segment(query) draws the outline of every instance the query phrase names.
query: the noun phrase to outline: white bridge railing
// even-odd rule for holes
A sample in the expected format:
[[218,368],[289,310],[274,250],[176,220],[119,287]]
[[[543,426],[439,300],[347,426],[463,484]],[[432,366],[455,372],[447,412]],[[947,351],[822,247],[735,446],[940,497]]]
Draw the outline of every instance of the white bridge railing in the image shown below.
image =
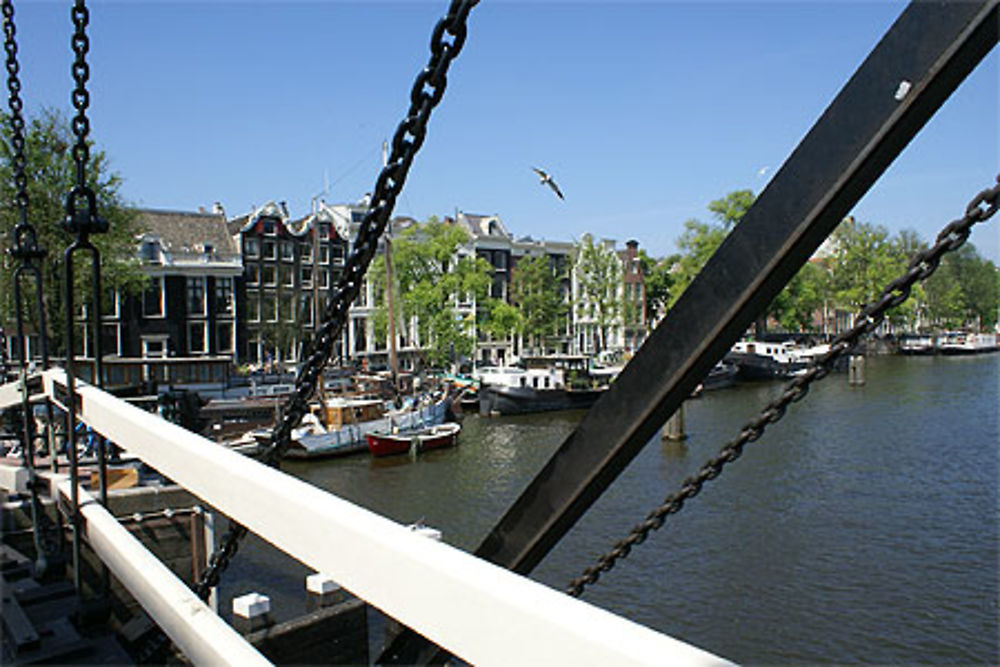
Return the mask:
[[[401,525],[212,442],[89,385],[77,381],[78,418],[111,441],[304,564],[335,579],[344,588],[468,662],[479,665],[595,665],[670,664],[707,665],[729,664],[726,660],[496,566],[453,547],[420,536]],[[176,644],[196,663],[258,664],[264,659],[164,567],[122,528],[110,525],[107,513],[81,489],[88,542]],[[65,373],[57,369],[44,372],[38,399],[45,395],[59,403],[67,399]],[[19,382],[0,386],[0,410],[20,403],[23,391]],[[69,496],[69,481],[60,482],[60,492]]]

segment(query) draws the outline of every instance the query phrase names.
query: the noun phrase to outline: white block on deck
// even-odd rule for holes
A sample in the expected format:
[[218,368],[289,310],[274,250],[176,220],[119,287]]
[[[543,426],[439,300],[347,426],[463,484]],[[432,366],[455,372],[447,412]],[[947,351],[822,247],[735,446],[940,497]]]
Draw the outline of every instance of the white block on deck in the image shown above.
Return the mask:
[[320,595],[324,595],[335,592],[341,588],[332,578],[327,575],[320,573],[315,573],[306,577],[306,586],[307,592]]
[[246,619],[251,619],[268,614],[270,611],[270,599],[268,596],[254,592],[233,599],[232,606],[233,614]]
[[28,470],[24,467],[5,464],[0,464],[0,490],[10,493],[27,493]]

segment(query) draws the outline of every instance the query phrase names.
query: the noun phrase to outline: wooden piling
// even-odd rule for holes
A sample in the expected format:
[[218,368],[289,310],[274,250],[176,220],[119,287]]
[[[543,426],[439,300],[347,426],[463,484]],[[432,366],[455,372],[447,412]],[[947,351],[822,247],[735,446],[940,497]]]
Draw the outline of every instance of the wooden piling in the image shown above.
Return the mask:
[[686,440],[687,436],[685,431],[684,414],[684,404],[682,403],[668,420],[662,429],[661,436],[661,440],[678,441]]
[[862,386],[866,384],[865,373],[865,357],[862,355],[852,355],[849,359],[849,368],[848,377],[850,386]]

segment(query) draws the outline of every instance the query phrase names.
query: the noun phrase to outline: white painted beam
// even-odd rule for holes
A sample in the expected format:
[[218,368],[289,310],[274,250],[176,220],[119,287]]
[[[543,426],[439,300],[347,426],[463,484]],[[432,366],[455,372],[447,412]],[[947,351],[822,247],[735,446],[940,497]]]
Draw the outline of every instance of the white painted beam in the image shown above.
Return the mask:
[[[177,646],[195,665],[268,665],[272,664],[199,598],[158,559],[135,538],[84,489],[79,487],[80,511],[83,517],[84,535],[88,544]],[[60,476],[57,485],[59,492],[69,501],[71,485],[68,477]]]
[[[710,665],[729,664],[724,659],[551,589],[443,543],[428,540],[401,525],[227,449],[88,385],[78,385],[81,420],[207,502],[309,567],[329,575],[347,589],[464,660],[477,665]],[[47,390],[54,379],[64,383],[62,371],[47,371]]]

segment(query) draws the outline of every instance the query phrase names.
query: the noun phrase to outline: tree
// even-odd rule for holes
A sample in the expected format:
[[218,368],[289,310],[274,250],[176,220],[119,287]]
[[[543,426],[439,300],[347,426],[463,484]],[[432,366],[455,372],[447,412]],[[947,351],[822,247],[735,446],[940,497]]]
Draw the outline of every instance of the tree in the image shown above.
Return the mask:
[[721,199],[710,202],[708,208],[715,218],[715,223],[705,223],[693,218],[685,222],[685,230],[677,242],[681,254],[673,270],[674,282],[670,295],[668,305],[672,306],[701,270],[756,199],[750,190],[740,190],[729,193]]
[[975,328],[991,328],[997,323],[997,313],[1000,306],[1000,277],[994,264],[982,258],[972,244],[967,243],[955,252],[945,255],[936,273],[925,282],[928,314],[931,320],[946,328],[970,327]]
[[[70,122],[58,111],[45,109],[36,117],[29,119],[25,131],[25,150],[29,220],[35,228],[39,245],[49,253],[41,262],[44,289],[43,305],[51,339],[50,351],[57,355],[63,353],[65,322],[63,290],[63,251],[75,238],[61,227],[65,216],[65,196],[75,184],[75,169],[71,148],[75,141]],[[106,154],[91,144],[90,159],[87,167],[88,185],[95,193],[99,215],[109,222],[109,232],[91,236],[92,243],[100,250],[102,263],[102,284],[109,289],[121,289],[134,294],[141,290],[146,280],[140,269],[135,247],[136,215],[126,204],[120,193],[122,178],[110,170]],[[5,330],[13,332],[15,316],[12,292],[13,264],[8,252],[11,246],[13,229],[19,221],[19,213],[13,206],[5,205],[0,210],[0,241],[6,266],[0,275],[0,320]],[[0,196],[4,202],[13,202],[16,192],[13,170],[13,154],[9,116],[0,112],[3,127],[0,142]],[[75,269],[77,304],[91,297],[85,283],[90,272],[80,266]],[[36,332],[39,326],[38,310],[25,304],[28,326]],[[33,292],[33,286],[24,291],[26,300]]]
[[560,323],[566,311],[560,294],[558,279],[548,257],[543,255],[532,257],[526,257],[518,261],[512,272],[512,282],[511,301],[516,306],[522,321],[522,333],[528,337],[531,347],[545,346],[547,338],[558,333]]
[[827,289],[826,285],[829,278],[828,269],[811,262],[807,262],[771,303],[768,309],[768,316],[776,321],[786,331],[804,332],[813,328],[814,314],[822,308]]
[[[430,365],[441,366],[459,356],[469,356],[474,352],[473,315],[462,316],[457,306],[460,302],[485,302],[491,281],[491,268],[488,262],[480,258],[466,256],[456,257],[459,247],[468,241],[468,233],[459,227],[441,222],[433,216],[425,223],[409,227],[393,239],[392,262],[394,287],[398,290],[400,313],[405,322],[415,318],[421,343]],[[385,276],[384,258],[380,257],[372,265],[369,275],[373,276],[377,286],[384,294]]]
[[596,326],[598,352],[606,348],[607,330],[622,314],[622,298],[619,292],[623,282],[623,270],[620,259],[611,247],[604,243],[595,243],[591,234],[585,234],[575,248],[573,269],[576,275],[579,288],[578,301],[574,306],[583,316],[592,320]]
[[644,250],[640,249],[638,255],[644,279],[647,309],[651,319],[654,321],[664,313],[674,291],[675,279],[672,268],[680,261],[680,255],[676,254],[660,259],[655,259],[649,256]]
[[837,302],[855,311],[874,301],[889,282],[902,274],[906,267],[906,260],[899,251],[888,239],[888,231],[882,226],[856,222],[852,218],[848,218],[835,229],[833,236],[835,249],[832,259],[832,284],[834,297]]

